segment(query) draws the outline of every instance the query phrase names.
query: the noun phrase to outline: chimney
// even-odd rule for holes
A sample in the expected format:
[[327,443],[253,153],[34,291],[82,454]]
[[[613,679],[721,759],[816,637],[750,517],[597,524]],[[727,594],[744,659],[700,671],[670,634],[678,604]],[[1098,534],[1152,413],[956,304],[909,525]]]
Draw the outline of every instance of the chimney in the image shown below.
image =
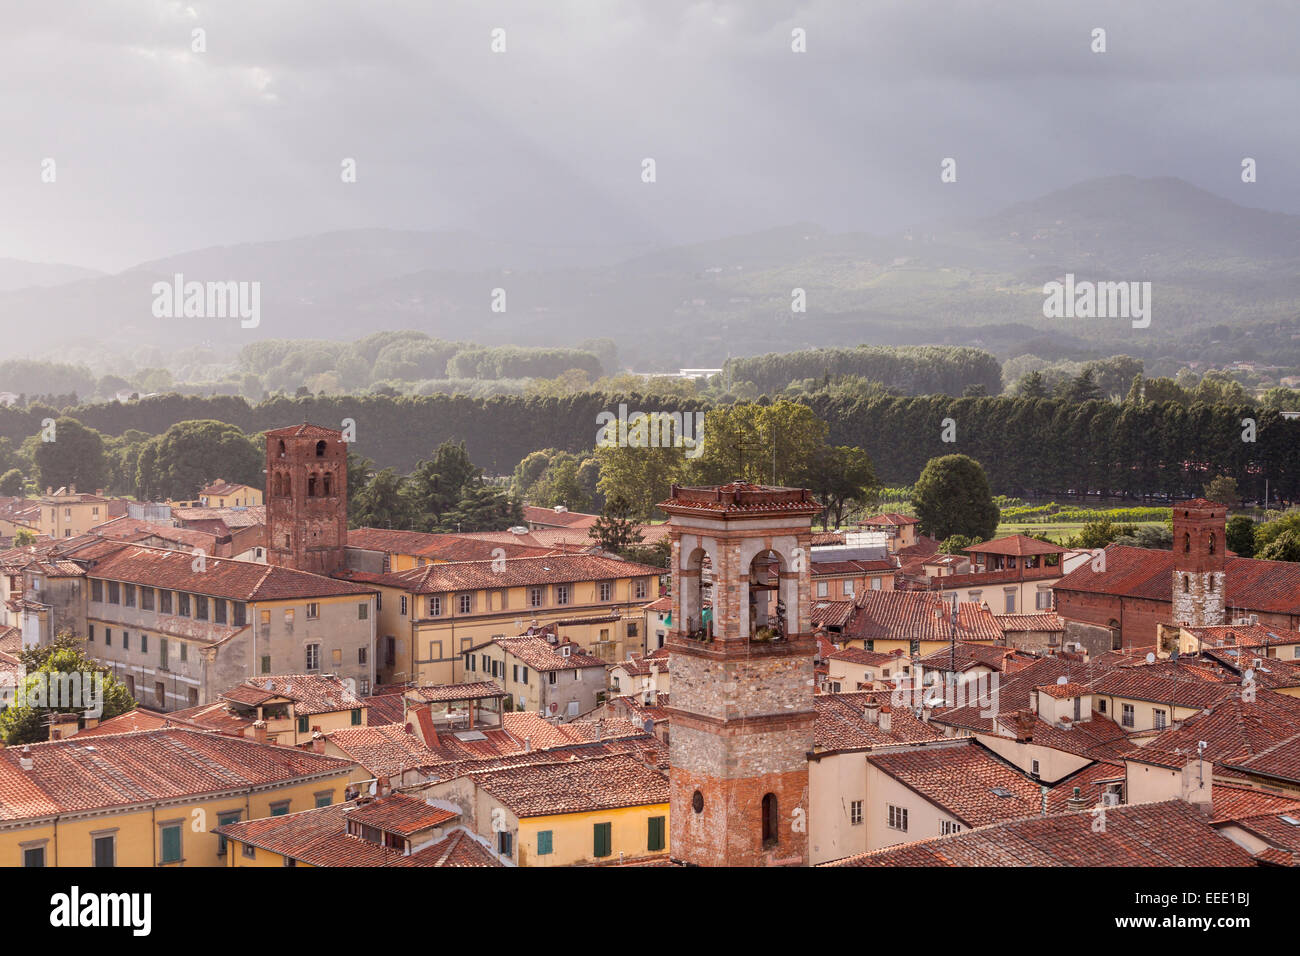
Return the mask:
[[1067,808],[1075,811],[1088,809],[1089,804],[1089,800],[1081,795],[1081,788],[1075,785],[1071,796],[1067,798],[1066,803]]
[[415,718],[414,722],[417,734],[427,748],[433,749],[439,747],[440,743],[437,731],[433,721],[431,705],[427,702],[412,705],[408,709],[408,714],[413,714]]
[[267,723],[260,719],[253,722],[252,727],[254,740],[259,743],[267,743]]
[[104,497],[105,488],[97,488],[94,494],[98,497]]
[[1015,716],[1015,736],[1017,741],[1025,742],[1032,741],[1036,715],[1033,711],[1023,710],[1017,712]]
[[604,738],[604,724],[605,722],[603,717],[596,719],[595,726],[595,736],[596,742]]
[[1029,692],[1029,709],[1036,714],[1039,713],[1039,702],[1040,694],[1038,688],[1032,688]]
[[313,753],[320,754],[324,754],[326,740],[323,733],[318,730],[312,734],[311,747]]
[[31,756],[31,751],[29,746],[24,746],[21,752],[19,763],[20,767],[23,771],[28,771],[32,770],[34,765]]
[[878,724],[881,710],[880,702],[873,699],[869,699],[864,706],[863,713],[863,717],[865,721],[871,724]]
[[1212,809],[1213,803],[1212,780],[1212,764],[1198,756],[1189,759],[1181,773],[1179,798],[1208,814]]
[[56,713],[51,716],[49,727],[49,740],[54,741],[68,738],[73,736],[78,732],[79,726],[78,716],[73,713]]
[[528,753],[532,751],[532,742],[530,736],[525,736],[523,742],[524,748],[524,752]]
[[892,717],[889,705],[881,705],[878,720],[879,726],[882,732],[887,733],[891,732],[892,722]]
[[77,495],[76,487],[75,483],[73,483],[68,485],[68,495]]
[[376,798],[382,798],[388,795],[391,791],[390,778],[385,775],[380,775],[376,777],[375,790],[375,794]]

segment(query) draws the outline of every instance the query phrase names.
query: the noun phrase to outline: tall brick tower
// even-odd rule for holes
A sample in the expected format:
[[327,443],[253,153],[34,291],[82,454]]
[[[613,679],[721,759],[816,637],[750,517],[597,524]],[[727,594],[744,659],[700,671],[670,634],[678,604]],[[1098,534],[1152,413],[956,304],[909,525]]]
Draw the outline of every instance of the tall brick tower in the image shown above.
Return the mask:
[[672,674],[670,760],[670,853],[675,860],[705,866],[805,865],[808,861],[807,816],[809,806],[807,754],[812,749],[815,712],[810,570],[811,520],[822,509],[807,490],[734,482],[723,486],[673,487],[671,498],[658,506],[669,515],[672,580],[672,628],[667,640]]
[[329,574],[343,567],[347,532],[347,445],[339,431],[305,423],[296,426],[266,432],[266,486],[265,493],[268,560],[270,564],[321,574]]
[[1174,622],[1192,626],[1214,626],[1225,624],[1225,560],[1226,506],[1199,498],[1173,504],[1173,536],[1174,566],[1172,586],[1172,617]]

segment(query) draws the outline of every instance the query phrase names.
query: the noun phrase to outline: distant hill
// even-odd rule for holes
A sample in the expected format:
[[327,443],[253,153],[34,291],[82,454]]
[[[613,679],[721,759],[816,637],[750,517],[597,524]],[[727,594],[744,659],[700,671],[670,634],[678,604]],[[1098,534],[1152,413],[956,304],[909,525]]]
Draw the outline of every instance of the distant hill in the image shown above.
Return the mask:
[[54,286],[104,275],[96,270],[64,264],[40,263],[4,258],[0,258],[0,292],[4,292],[31,287],[45,287]]
[[[287,240],[198,250],[140,265],[126,272],[58,285],[13,284],[0,266],[0,332],[21,332],[33,345],[79,333],[112,349],[137,336],[185,345],[202,342],[235,347],[258,338],[354,338],[379,329],[417,328],[435,336],[494,344],[567,345],[595,335],[615,338],[622,358],[640,368],[715,365],[729,356],[853,344],[957,344],[989,348],[1001,354],[1043,353],[1213,356],[1214,350],[1300,365],[1300,217],[1245,207],[1176,179],[1117,176],[1083,182],[978,219],[925,224],[895,236],[829,232],[815,225],[800,224],[632,255],[627,250],[503,242],[465,233],[353,230]],[[1080,279],[1154,282],[1154,317],[1150,329],[1134,330],[1124,320],[1050,320],[1042,317],[1043,284],[1068,272]],[[188,279],[261,281],[262,326],[245,330],[234,320],[153,318],[151,284],[178,271]],[[493,288],[506,289],[507,312],[494,314],[488,306]],[[807,313],[791,313],[791,289],[805,289]]]

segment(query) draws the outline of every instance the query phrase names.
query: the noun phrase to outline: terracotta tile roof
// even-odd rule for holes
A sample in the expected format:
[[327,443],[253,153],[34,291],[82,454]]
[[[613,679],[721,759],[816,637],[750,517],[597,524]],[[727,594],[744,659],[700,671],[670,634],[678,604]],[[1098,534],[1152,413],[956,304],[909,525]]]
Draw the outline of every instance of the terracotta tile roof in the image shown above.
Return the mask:
[[192,570],[193,557],[190,553],[135,545],[122,545],[116,551],[93,562],[88,573],[90,577],[195,593],[247,602],[348,595],[372,594],[374,589],[331,578],[288,568],[208,556],[205,570],[200,572]]
[[1041,812],[1041,792],[1039,786],[980,746],[968,742],[952,747],[936,747],[900,752],[867,755],[867,761],[968,826],[975,827],[998,821],[1035,815]]
[[522,507],[525,522],[562,527],[579,527],[584,529],[590,527],[599,519],[600,515],[528,505]]
[[671,596],[663,596],[643,606],[643,610],[654,613],[666,613],[671,611],[672,607],[672,600]]
[[1005,731],[1004,736],[1020,736],[1026,731],[1025,717],[1030,718],[1027,727],[1032,744],[1095,760],[1119,762],[1129,753],[1139,748],[1129,740],[1128,733],[1118,723],[1094,710],[1088,719],[1070,723],[1066,728],[1049,723],[1029,710],[1001,714],[996,720],[999,728]]
[[1039,632],[1064,632],[1064,618],[1055,613],[1035,613],[1033,614],[1016,614],[994,615],[994,619],[1003,633]]
[[[508,547],[512,545],[531,547],[533,554],[595,553],[598,549],[598,542],[590,536],[587,529],[537,528],[522,534],[510,531],[490,532],[463,532],[460,537],[472,541],[489,543],[494,546]],[[643,543],[652,543],[644,536]]]
[[491,770],[471,771],[465,775],[518,817],[529,817],[668,803],[669,796],[668,778],[661,772],[651,769],[636,758],[624,755],[613,755],[577,761],[523,764]]
[[507,558],[550,554],[551,550],[512,541],[490,542],[457,534],[420,532],[365,527],[348,530],[347,547],[393,554],[405,554],[437,561],[459,561],[492,560],[496,549],[501,548]]
[[284,438],[293,437],[342,440],[342,432],[305,422],[300,425],[283,427],[265,432],[266,437]]
[[878,559],[821,559],[814,553],[810,562],[810,571],[813,578],[838,578],[863,574],[877,574],[881,572],[890,572],[898,570],[899,565],[893,557]]
[[432,805],[425,801],[401,794],[395,793],[378,799],[359,805],[346,814],[350,822],[358,822],[407,837],[458,818],[460,813]]
[[670,661],[667,647],[658,649],[650,655],[633,654],[630,659],[609,665],[611,669],[617,667],[621,668],[630,676],[639,676],[648,677],[653,670],[660,674],[670,674]]
[[[360,809],[354,801],[285,815],[222,825],[213,830],[232,840],[258,847],[313,866],[501,866],[490,852],[462,829],[456,829],[442,839],[407,856],[400,851],[347,834],[347,819]],[[391,795],[375,803],[391,800]]]
[[252,487],[256,490],[261,491],[261,489],[240,483],[234,483],[221,479],[217,479],[199,491],[199,496],[219,496],[232,494],[244,488]]
[[1203,711],[1184,720],[1181,725],[1164,731],[1129,757],[1135,761],[1179,769],[1197,756],[1199,743],[1205,741],[1204,758],[1216,764],[1239,765],[1294,735],[1300,723],[1300,700],[1261,689],[1253,703],[1243,703],[1238,693],[1220,700],[1207,712]]
[[362,703],[368,708],[367,721],[371,724],[385,724],[402,722],[405,710],[404,703],[404,697],[402,693],[393,693],[370,696],[362,698]]
[[521,747],[526,737],[534,750],[544,750],[619,738],[643,736],[645,732],[642,726],[630,720],[619,718],[606,718],[602,723],[592,720],[580,720],[567,723],[554,724],[534,712],[512,712],[503,715],[503,728]]
[[812,546],[841,546],[845,544],[845,531],[823,531],[821,532],[813,532],[810,541]]
[[[1000,679],[999,692],[996,698],[999,715],[1028,709],[1030,691],[1045,684],[1053,683],[1064,675],[1068,681],[1085,683],[1114,670],[1113,666],[1082,662],[1056,656],[1051,656],[1038,659],[1026,667]],[[973,705],[965,707],[935,710],[933,721],[983,732],[993,732],[992,719],[982,715],[983,705]]]
[[1125,766],[1121,763],[1100,761],[1093,763],[1066,777],[1050,788],[1047,797],[1047,808],[1049,813],[1064,813],[1071,809],[1069,802],[1076,787],[1080,790],[1080,798],[1088,801],[1086,807],[1090,809],[1102,804],[1103,794],[1111,784],[1123,784],[1125,780]]
[[992,570],[980,570],[935,576],[931,578],[924,584],[928,590],[939,591],[1033,581],[1052,581],[1060,578],[1064,570],[1058,566],[1041,566],[1032,568],[1019,568]]
[[254,506],[224,507],[204,507],[172,508],[172,518],[186,526],[195,522],[219,522],[229,529],[266,524],[266,510],[264,504]]
[[427,702],[453,702],[494,698],[508,696],[499,685],[492,681],[472,682],[407,688],[404,695],[412,699]]
[[[606,661],[582,650],[580,645],[568,642],[553,645],[543,637],[521,636],[520,637],[496,638],[487,643],[495,644],[536,671],[545,672],[591,668],[606,668]],[[562,652],[566,647],[570,652],[567,656]],[[475,649],[487,645],[476,645]]]
[[[1091,562],[1084,562],[1054,585],[1057,592],[1102,593],[1170,602],[1175,558],[1173,552],[1111,545],[1105,549],[1105,572],[1094,572]],[[1241,610],[1300,615],[1300,563],[1260,560],[1228,555],[1225,559],[1225,601],[1227,606]]]
[[659,509],[669,514],[732,515],[750,517],[769,515],[790,516],[819,514],[823,509],[807,489],[760,485],[739,481],[715,486],[672,486],[670,499],[658,504]]
[[1056,699],[1065,699],[1082,696],[1091,692],[1086,685],[1076,682],[1067,682],[1065,683],[1053,683],[1044,685],[1037,688],[1039,692]]
[[[328,774],[345,773],[351,765],[348,761],[183,727],[81,738],[80,734],[64,740],[0,750],[0,819],[11,820],[117,807],[137,803],[222,792]],[[22,770],[19,760],[26,751],[34,762],[31,770]]]
[[[930,593],[907,591],[868,591],[857,596],[854,610],[844,631],[846,639],[876,639],[946,641],[953,637],[950,606]],[[1002,632],[988,609],[973,603],[963,602],[958,605],[956,636],[958,641],[999,640]]]
[[1023,659],[1027,664],[1038,659],[1032,655],[1028,655],[1012,647],[959,642],[946,648],[937,650],[921,658],[919,662],[924,669],[931,670],[964,672],[978,666],[984,666],[999,672],[1007,670],[1009,659]]
[[1089,681],[1091,693],[1183,707],[1202,709],[1213,706],[1233,692],[1232,684],[1209,681],[1193,674],[1174,676],[1149,671],[1143,666],[1117,668]]
[[[1221,783],[1215,780],[1212,791],[1213,810],[1210,823],[1220,823],[1243,820],[1251,817],[1284,814],[1292,815],[1300,809],[1300,798],[1268,793],[1244,787],[1236,787]],[[1290,829],[1284,832],[1292,836],[1300,836],[1300,828],[1286,824]]]
[[814,627],[836,627],[843,628],[851,617],[854,606],[854,601],[820,601],[814,600],[811,611],[811,620]]
[[256,719],[255,714],[235,712],[225,700],[217,700],[209,703],[168,713],[168,717],[207,729],[237,737],[252,737],[252,726]]
[[170,726],[190,726],[200,730],[199,726],[171,713],[166,714],[137,707],[125,713],[105,720],[94,727],[80,730],[75,736],[80,738],[146,730],[155,730]]
[[1300,734],[1295,734],[1285,739],[1279,740],[1253,756],[1238,760],[1229,759],[1222,761],[1226,767],[1238,770],[1250,775],[1259,775],[1294,783],[1300,783]]
[[21,630],[17,627],[6,625],[0,625],[0,652],[16,656],[23,648]]
[[1013,534],[970,546],[962,550],[969,554],[975,553],[1016,556],[1063,554],[1070,550],[1062,546],[1020,534]]
[[895,663],[910,663],[910,659],[906,655],[899,653],[886,654],[868,651],[858,648],[844,648],[831,654],[828,659],[848,662],[865,666],[880,666]]
[[379,776],[397,777],[406,772],[443,761],[442,755],[426,747],[420,738],[407,730],[403,723],[343,728],[326,734],[326,739],[372,775]]
[[878,717],[873,723],[864,717],[865,704],[873,697],[864,693],[823,694],[815,697],[814,745],[817,750],[832,751],[865,749],[903,744],[931,742],[945,739],[944,735],[916,717],[907,708],[893,708],[889,710],[890,728],[887,732],[881,728]]
[[1213,829],[1198,809],[1179,801],[1106,808],[1104,831],[1094,833],[1095,816],[1090,810],[1010,821],[955,835],[882,849],[828,864],[834,866],[1050,866],[1054,867],[1251,866],[1254,862],[1248,852]]
[[634,724],[644,728],[646,719],[655,724],[662,724],[671,720],[669,710],[670,702],[668,693],[657,692],[654,697],[654,703],[645,704],[645,695],[639,693],[611,698],[611,704],[616,704],[626,710]]
[[919,518],[898,513],[883,513],[866,518],[859,522],[859,526],[885,526],[896,527],[919,524]]
[[376,579],[415,594],[443,593],[490,588],[608,580],[627,577],[659,576],[664,573],[662,569],[602,556],[575,554],[557,554],[548,556],[507,558],[503,561],[477,561],[433,564],[381,576]]
[[1203,646],[1250,647],[1288,645],[1300,643],[1300,631],[1260,624],[1235,624],[1230,625],[1199,627],[1183,627],[1184,630],[1202,642]]
[[218,696],[229,701],[255,706],[276,698],[285,698],[294,702],[294,711],[297,716],[348,711],[364,707],[363,702],[348,690],[340,678],[314,674],[295,674],[291,675],[267,675],[251,678]]

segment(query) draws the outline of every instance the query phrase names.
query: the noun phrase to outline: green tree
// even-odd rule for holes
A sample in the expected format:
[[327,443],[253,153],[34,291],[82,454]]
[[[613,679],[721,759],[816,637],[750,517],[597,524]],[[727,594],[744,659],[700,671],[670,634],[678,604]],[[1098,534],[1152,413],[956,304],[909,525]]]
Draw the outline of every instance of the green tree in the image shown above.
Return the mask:
[[[137,703],[109,669],[84,655],[84,640],[64,631],[49,644],[23,650],[17,655],[26,672],[16,691],[14,704],[0,714],[0,735],[7,746],[43,742],[49,738],[49,719],[53,713],[80,713],[106,720],[134,709]],[[63,696],[54,690],[65,686],[65,680],[74,675],[89,698],[78,700],[54,700]],[[97,714],[85,714],[98,694],[90,691],[92,674],[102,676],[102,711]]]
[[1276,536],[1272,541],[1259,551],[1257,557],[1262,560],[1266,560],[1296,562],[1300,561],[1300,532],[1293,530],[1287,530]]
[[824,528],[841,526],[851,505],[866,505],[879,486],[871,461],[865,450],[856,447],[823,445],[804,465],[803,469],[795,477],[796,483],[810,489],[823,505],[822,524]]
[[38,536],[28,528],[18,528],[14,536],[13,543],[15,547],[22,548],[31,546],[35,544]]
[[25,483],[25,479],[21,471],[16,468],[11,468],[0,476],[0,495],[11,497],[21,496]]
[[408,493],[426,525],[430,528],[444,523],[443,517],[458,507],[467,489],[482,478],[482,470],[471,461],[464,441],[458,442],[447,440],[438,445],[430,459],[419,461],[408,479]]
[[355,527],[372,527],[402,530],[415,530],[418,510],[406,489],[408,479],[399,475],[391,468],[386,468],[374,475],[354,492],[350,492],[349,511],[351,524]]
[[1139,526],[1117,524],[1107,517],[1087,523],[1080,529],[1078,534],[1072,537],[1068,543],[1069,547],[1093,549],[1106,547],[1122,536],[1136,536]]
[[1016,392],[1019,397],[1031,399],[1043,399],[1049,397],[1049,390],[1040,371],[1034,370],[1021,377],[1016,386]]
[[941,540],[960,534],[981,540],[993,538],[1001,513],[993,501],[987,477],[980,463],[962,453],[929,459],[913,489],[912,501],[922,532]]
[[980,543],[982,539],[977,539],[961,534],[954,534],[943,541],[939,548],[940,552],[946,554],[958,554],[975,544]]
[[501,488],[481,483],[466,486],[454,508],[444,513],[435,530],[447,532],[500,531],[525,523],[521,503]]
[[87,427],[74,418],[61,417],[54,421],[53,440],[47,441],[43,432],[35,446],[34,455],[39,485],[43,488],[77,485],[80,490],[90,492],[106,486],[109,473],[103,438],[98,431]]
[[1226,542],[1228,549],[1243,557],[1254,557],[1256,548],[1255,531],[1255,523],[1248,515],[1236,515],[1228,519],[1226,525]]
[[1228,476],[1219,475],[1206,484],[1204,488],[1204,494],[1206,498],[1212,501],[1228,505],[1230,508],[1240,503],[1240,495],[1236,479]]
[[138,496],[147,499],[191,499],[209,482],[220,479],[259,487],[263,485],[264,451],[237,427],[217,420],[190,420],[178,422],[143,445],[138,454],[136,482]]
[[589,530],[589,536],[597,540],[603,550],[622,555],[625,552],[640,545],[644,537],[632,517],[630,505],[620,498],[610,498],[601,515]]

